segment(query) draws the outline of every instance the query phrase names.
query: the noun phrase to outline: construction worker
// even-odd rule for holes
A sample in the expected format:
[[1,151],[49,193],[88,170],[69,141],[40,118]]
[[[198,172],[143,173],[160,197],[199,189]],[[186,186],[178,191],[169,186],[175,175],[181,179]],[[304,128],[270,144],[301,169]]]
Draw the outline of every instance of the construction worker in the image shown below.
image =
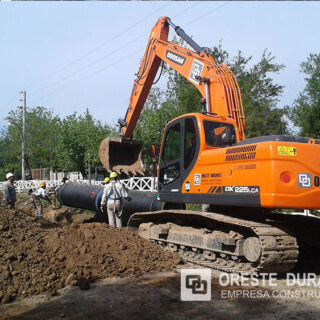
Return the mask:
[[15,209],[16,196],[16,192],[14,184],[14,181],[15,177],[13,173],[7,173],[6,178],[7,182],[4,185],[3,198],[5,207],[9,207],[11,209]]
[[65,176],[64,177],[60,179],[61,183],[63,183],[63,184],[67,182],[68,182],[69,178]]
[[43,208],[42,204],[41,199],[44,199],[51,203],[51,201],[46,191],[46,184],[45,182],[41,182],[40,184],[40,188],[39,188],[31,194],[32,201],[34,205],[35,209],[36,217],[38,219],[42,217],[43,215]]
[[107,208],[109,224],[111,226],[121,228],[122,224],[123,199],[126,198],[129,200],[127,192],[125,188],[121,184],[118,180],[117,173],[113,171],[110,175],[110,183],[105,184],[104,191],[102,196],[101,205],[101,211],[104,212],[106,207]]

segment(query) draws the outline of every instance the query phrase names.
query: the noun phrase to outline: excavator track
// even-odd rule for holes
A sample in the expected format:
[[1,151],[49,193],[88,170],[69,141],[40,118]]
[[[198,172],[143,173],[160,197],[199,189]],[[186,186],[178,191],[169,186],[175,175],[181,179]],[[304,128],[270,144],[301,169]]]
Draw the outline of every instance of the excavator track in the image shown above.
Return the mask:
[[137,230],[139,235],[159,245],[165,249],[178,253],[185,262],[219,270],[225,272],[232,272],[249,274],[270,272],[279,273],[288,272],[296,265],[299,253],[297,239],[293,236],[281,225],[275,223],[250,221],[223,215],[218,213],[177,210],[166,210],[154,212],[140,213],[132,215],[128,223],[128,228]]

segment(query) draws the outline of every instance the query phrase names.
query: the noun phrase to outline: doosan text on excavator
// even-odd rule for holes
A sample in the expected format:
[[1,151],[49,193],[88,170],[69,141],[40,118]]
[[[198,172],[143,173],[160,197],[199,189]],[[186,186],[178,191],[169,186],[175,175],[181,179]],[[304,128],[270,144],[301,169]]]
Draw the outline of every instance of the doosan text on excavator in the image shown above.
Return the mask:
[[[217,64],[207,49],[200,46],[168,17],[161,17],[152,28],[144,55],[131,94],[130,103],[124,118],[119,121],[120,129],[119,138],[106,138],[100,145],[100,158],[106,169],[127,173],[142,173],[141,162],[141,144],[132,139],[135,127],[160,65],[164,62],[193,84],[202,95],[203,112],[182,115],[166,124],[164,129],[158,163],[157,180],[157,193],[163,203],[163,210],[132,214],[128,223],[129,228],[138,232],[141,236],[181,255],[184,260],[197,264],[225,271],[245,273],[260,272],[285,272],[292,270],[305,252],[309,253],[309,259],[318,257],[317,251],[320,246],[319,218],[313,216],[295,215],[284,209],[320,209],[320,140],[293,136],[264,136],[245,139],[245,118],[239,86],[231,70],[225,64]],[[170,26],[193,50],[188,49],[167,40]],[[185,210],[187,203],[205,204],[203,212]]]

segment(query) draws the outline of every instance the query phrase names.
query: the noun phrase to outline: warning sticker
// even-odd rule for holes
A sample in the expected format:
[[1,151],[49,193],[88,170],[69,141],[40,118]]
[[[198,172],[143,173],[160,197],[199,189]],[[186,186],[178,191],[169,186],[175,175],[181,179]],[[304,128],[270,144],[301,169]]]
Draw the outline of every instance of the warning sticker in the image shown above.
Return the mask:
[[278,155],[283,156],[296,156],[297,154],[296,147],[282,146],[277,146],[277,149]]

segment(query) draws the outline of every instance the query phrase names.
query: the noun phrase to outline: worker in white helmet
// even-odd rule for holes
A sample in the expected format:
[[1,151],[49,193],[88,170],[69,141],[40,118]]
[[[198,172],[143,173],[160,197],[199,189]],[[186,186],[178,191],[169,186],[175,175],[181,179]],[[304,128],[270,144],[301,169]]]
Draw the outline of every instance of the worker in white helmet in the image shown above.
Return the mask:
[[120,228],[122,225],[123,200],[125,198],[130,199],[126,190],[121,184],[118,179],[116,171],[110,174],[110,182],[105,184],[104,191],[102,196],[101,205],[101,211],[104,212],[106,207],[107,208],[109,224],[111,226]]
[[16,192],[14,184],[14,181],[15,177],[13,173],[7,173],[6,178],[7,182],[4,185],[3,198],[5,207],[9,207],[11,209],[15,209],[16,196]]
[[44,199],[51,203],[51,200],[48,195],[46,191],[46,184],[45,182],[41,182],[39,188],[31,194],[31,198],[34,206],[35,207],[36,219],[42,218],[43,214],[43,208],[42,204],[41,199]]

